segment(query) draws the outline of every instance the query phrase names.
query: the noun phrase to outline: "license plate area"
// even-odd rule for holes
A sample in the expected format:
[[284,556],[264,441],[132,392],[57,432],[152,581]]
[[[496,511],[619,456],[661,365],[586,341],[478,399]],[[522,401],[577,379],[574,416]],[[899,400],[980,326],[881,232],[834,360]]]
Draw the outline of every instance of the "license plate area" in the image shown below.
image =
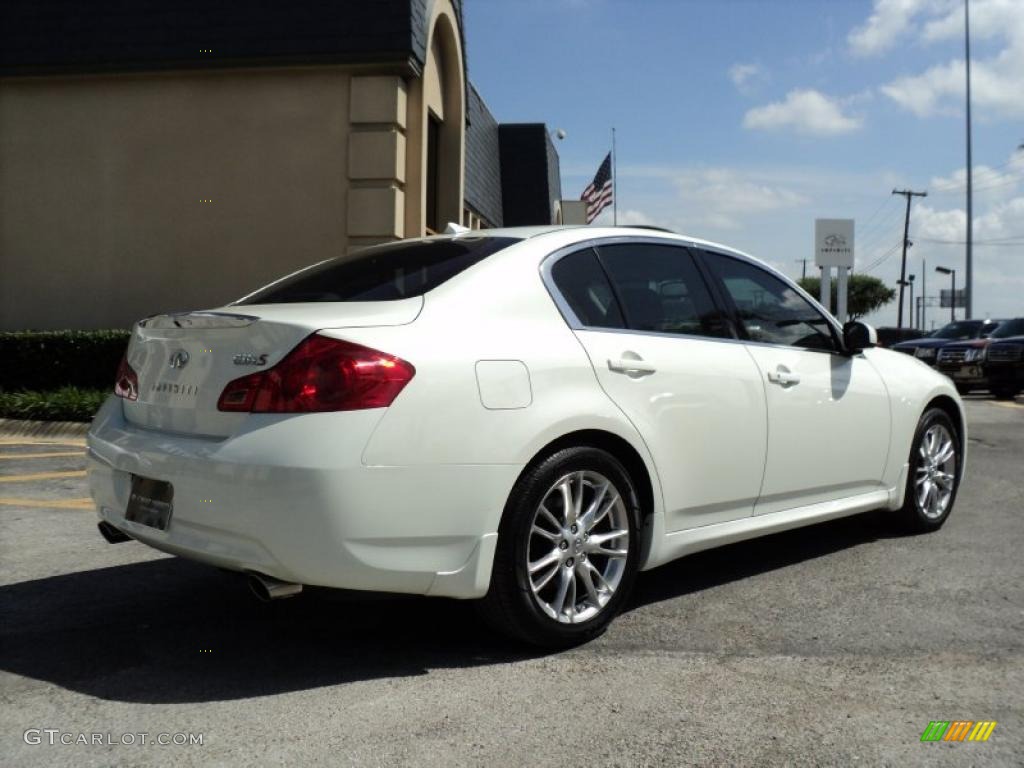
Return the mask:
[[131,479],[131,491],[125,515],[125,520],[164,531],[168,528],[173,509],[173,487],[170,483],[132,474]]

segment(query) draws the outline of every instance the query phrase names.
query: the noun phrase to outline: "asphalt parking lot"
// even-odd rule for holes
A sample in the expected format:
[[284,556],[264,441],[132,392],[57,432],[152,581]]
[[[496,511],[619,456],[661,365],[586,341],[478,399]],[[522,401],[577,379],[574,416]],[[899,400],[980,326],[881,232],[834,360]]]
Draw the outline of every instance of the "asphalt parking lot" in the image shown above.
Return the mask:
[[[971,437],[968,473],[951,520],[936,535],[894,536],[883,513],[873,513],[707,552],[642,575],[632,605],[603,638],[579,649],[556,654],[528,653],[484,631],[466,603],[412,598],[373,600],[322,592],[267,605],[252,600],[241,578],[160,554],[135,543],[108,545],[99,537],[86,487],[82,443],[0,438],[0,763],[7,765],[527,765],[1022,765],[1024,741],[1024,405],[968,398]],[[920,743],[920,735],[931,720],[993,720],[999,723],[986,743]],[[160,734],[201,736],[202,744],[150,744]],[[101,734],[102,744],[60,744],[81,735]]]

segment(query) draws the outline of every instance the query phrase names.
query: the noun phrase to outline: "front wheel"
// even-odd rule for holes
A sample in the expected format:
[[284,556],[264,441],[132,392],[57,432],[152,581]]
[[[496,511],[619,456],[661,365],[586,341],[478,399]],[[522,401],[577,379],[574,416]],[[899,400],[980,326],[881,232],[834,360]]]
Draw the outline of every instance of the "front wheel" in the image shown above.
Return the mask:
[[955,386],[956,390],[961,396],[965,396],[969,394],[973,388],[969,385],[956,383]]
[[962,457],[957,430],[947,413],[939,408],[932,408],[925,413],[919,422],[912,445],[904,504],[900,512],[904,528],[913,532],[929,532],[939,529],[948,517],[954,504],[962,471]]
[[551,647],[568,647],[599,636],[625,604],[634,581],[639,561],[639,506],[633,482],[621,463],[605,451],[590,447],[572,447],[558,451],[524,473],[510,495],[502,519],[489,592],[480,605],[482,616],[492,627],[533,644]]

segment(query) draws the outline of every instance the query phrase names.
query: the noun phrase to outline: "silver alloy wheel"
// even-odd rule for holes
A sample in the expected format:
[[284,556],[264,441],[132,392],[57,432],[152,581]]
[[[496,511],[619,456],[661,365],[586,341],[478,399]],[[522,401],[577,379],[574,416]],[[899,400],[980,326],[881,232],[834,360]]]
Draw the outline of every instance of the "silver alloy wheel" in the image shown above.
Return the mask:
[[955,489],[956,473],[956,450],[954,438],[943,424],[933,424],[924,434],[919,449],[919,458],[915,472],[915,495],[918,508],[925,517],[931,519],[941,518],[948,509]]
[[526,555],[527,572],[535,601],[545,614],[560,623],[577,624],[593,618],[608,604],[619,585],[625,572],[630,543],[628,510],[619,491],[609,479],[599,473],[587,470],[572,472],[561,477],[547,492],[533,515]]

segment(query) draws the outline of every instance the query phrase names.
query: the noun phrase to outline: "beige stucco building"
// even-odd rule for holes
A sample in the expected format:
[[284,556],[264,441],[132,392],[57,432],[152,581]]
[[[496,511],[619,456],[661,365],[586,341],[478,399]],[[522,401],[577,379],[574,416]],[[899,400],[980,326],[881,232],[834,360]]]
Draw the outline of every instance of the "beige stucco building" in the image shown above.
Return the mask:
[[437,231],[450,221],[475,226],[552,222],[559,191],[557,158],[543,124],[499,126],[467,79],[460,3],[449,0],[381,0],[371,3],[294,2],[270,11],[263,3],[248,16],[243,3],[233,4],[233,17],[197,3],[144,0],[128,5],[103,1],[76,19],[83,28],[70,44],[38,44],[72,4],[63,0],[15,0],[0,52],[0,330],[121,327],[155,312],[221,305],[288,271],[369,244]]

